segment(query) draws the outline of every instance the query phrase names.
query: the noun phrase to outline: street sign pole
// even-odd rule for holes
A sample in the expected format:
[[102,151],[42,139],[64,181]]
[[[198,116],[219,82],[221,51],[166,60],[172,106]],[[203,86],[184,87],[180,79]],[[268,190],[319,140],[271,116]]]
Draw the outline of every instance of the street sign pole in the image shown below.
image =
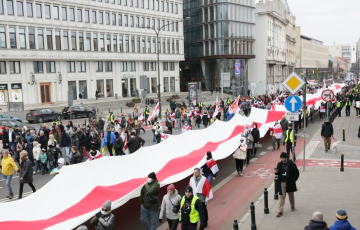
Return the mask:
[[[306,130],[306,118],[307,120],[306,113],[306,91],[307,87],[305,86],[308,84],[305,84],[303,98],[304,103],[303,104],[303,109],[304,123],[303,125],[304,129],[303,144],[304,147],[303,152],[303,171],[305,171],[305,154],[306,148],[305,144]],[[305,82],[307,82],[306,75],[304,78]]]

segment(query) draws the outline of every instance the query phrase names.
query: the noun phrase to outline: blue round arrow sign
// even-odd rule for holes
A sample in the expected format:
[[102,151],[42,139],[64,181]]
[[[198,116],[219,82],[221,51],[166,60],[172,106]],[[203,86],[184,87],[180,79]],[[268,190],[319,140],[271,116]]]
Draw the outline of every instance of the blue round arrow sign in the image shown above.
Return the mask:
[[291,112],[295,112],[299,111],[302,106],[302,102],[300,98],[300,97],[293,95],[291,96],[290,96],[286,99],[285,103],[285,107],[287,110],[287,111]]

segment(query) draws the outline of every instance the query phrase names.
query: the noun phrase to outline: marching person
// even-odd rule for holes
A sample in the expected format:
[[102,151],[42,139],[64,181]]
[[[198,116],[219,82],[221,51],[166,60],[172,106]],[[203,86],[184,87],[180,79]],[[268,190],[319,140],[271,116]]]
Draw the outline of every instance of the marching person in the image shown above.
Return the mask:
[[275,186],[279,187],[278,188],[279,193],[280,197],[279,205],[279,209],[277,214],[276,217],[281,217],[283,214],[284,204],[285,206],[286,193],[288,193],[291,206],[291,212],[295,211],[295,201],[294,194],[297,190],[296,183],[299,177],[299,171],[295,163],[288,159],[288,157],[287,153],[283,152],[282,152],[280,156],[281,160],[277,165],[277,167],[275,171],[279,177],[277,181]]
[[217,165],[215,160],[212,157],[212,153],[209,151],[207,151],[206,156],[207,162],[201,167],[203,172],[203,176],[205,176],[211,184],[211,181],[216,179],[217,173],[219,170],[218,165]]
[[204,212],[205,216],[205,223],[204,228],[207,227],[208,218],[207,203],[213,196],[211,186],[209,181],[205,177],[200,174],[200,169],[195,167],[193,175],[190,179],[189,186],[191,186],[194,194],[199,197],[200,200],[203,207]]
[[350,116],[350,108],[352,103],[351,102],[349,99],[348,97],[345,103],[346,109],[346,116]]
[[201,202],[198,196],[194,195],[193,194],[193,189],[191,186],[187,186],[185,190],[185,196],[182,197],[180,204],[180,215],[179,219],[182,225],[182,230],[196,230],[198,222],[200,221],[200,226],[199,230],[203,230],[206,226],[206,219],[203,207]]
[[282,128],[282,133],[281,142],[283,142],[285,137],[286,131],[287,131],[289,122],[287,120],[285,115],[282,116],[282,121],[281,119],[280,124]]
[[336,104],[338,115],[340,118],[341,116],[342,103],[341,99],[339,99]]
[[325,152],[329,152],[328,151],[330,148],[331,142],[331,138],[333,135],[333,127],[331,123],[330,123],[328,118],[326,118],[324,124],[322,126],[321,131],[321,135],[324,141]]
[[103,145],[102,145],[104,148],[106,145],[110,156],[113,156],[113,146],[115,138],[115,135],[113,131],[112,130],[112,125],[109,125],[107,128],[107,133],[106,131],[104,137],[103,141]]
[[275,122],[271,132],[272,132],[272,150],[275,151],[275,143],[277,143],[277,151],[280,147],[280,141],[282,134],[282,128],[280,124],[279,125],[278,120],[275,120]]
[[[154,172],[151,172],[148,176],[147,182],[144,185],[141,190],[140,196],[141,206],[141,215],[140,220],[146,230],[156,230],[157,221],[157,213],[159,209],[159,198],[160,186],[158,181]],[[148,221],[148,220],[150,216],[150,227]]]
[[145,122],[146,127],[148,123],[146,122],[148,122],[148,118],[150,114],[150,111],[147,105],[146,106],[144,110]]
[[11,185],[11,181],[14,174],[14,170],[17,171],[18,171],[18,167],[9,153],[8,150],[4,149],[2,151],[2,158],[3,156],[2,163],[2,171],[1,171],[4,177],[6,186],[7,186],[9,194],[6,198],[11,199],[12,199],[14,195],[13,192]]
[[176,230],[179,222],[179,213],[181,197],[173,184],[170,184],[167,188],[167,194],[164,195],[161,206],[159,218],[159,222],[162,223],[163,218],[166,217],[169,227],[170,230]]
[[[292,148],[293,143],[295,148],[296,144],[294,141],[294,134],[293,132],[291,123],[288,124],[288,129],[285,134],[285,138],[283,143],[284,147],[286,144],[286,152],[288,159],[290,156],[290,151],[291,151],[293,155],[294,153],[293,151]],[[295,160],[295,155],[294,158]]]
[[326,222],[324,221],[323,220],[323,214],[321,212],[317,211],[315,212],[314,212],[308,226],[305,227],[304,230],[327,230],[329,229]]
[[18,200],[19,199],[23,198],[22,197],[24,183],[28,183],[34,193],[37,191],[32,183],[33,181],[33,170],[31,161],[28,159],[28,155],[27,151],[23,150],[20,154],[20,167],[19,172],[20,184]]
[[90,220],[90,224],[94,226],[96,230],[114,230],[115,228],[114,224],[115,220],[115,216],[111,213],[111,202],[112,201],[108,200],[103,205],[100,211],[101,212],[96,213],[94,217]]
[[235,157],[236,168],[238,175],[239,176],[243,176],[242,171],[243,173],[243,168],[246,157],[247,147],[246,143],[246,139],[243,137],[241,137],[240,140],[240,144],[238,148],[235,151],[233,155],[234,159]]
[[260,134],[258,128],[257,123],[254,123],[253,126],[253,130],[252,128],[251,134],[252,136],[254,141],[253,142],[253,157],[256,157],[257,149],[256,144],[259,144]]
[[334,223],[334,225],[330,226],[329,230],[356,230],[356,228],[352,227],[349,221],[347,220],[348,218],[347,212],[344,210],[338,210],[336,214],[336,219],[337,219]]
[[242,137],[244,137],[246,141],[247,149],[247,154],[246,152],[247,156],[246,161],[247,166],[248,166],[250,162],[250,158],[252,157],[253,139],[252,135],[249,133],[248,129],[244,129],[243,134],[242,132]]

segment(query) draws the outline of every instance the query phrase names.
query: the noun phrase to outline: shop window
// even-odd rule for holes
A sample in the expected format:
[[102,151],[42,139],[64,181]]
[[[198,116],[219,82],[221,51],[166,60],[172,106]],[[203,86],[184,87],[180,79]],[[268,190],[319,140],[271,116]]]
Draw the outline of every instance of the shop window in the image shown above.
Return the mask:
[[114,96],[113,91],[113,80],[111,79],[106,79],[106,89],[107,97],[112,97]]
[[11,84],[11,94],[12,102],[20,102],[24,101],[22,99],[22,87],[21,83],[13,83],[15,84]]
[[68,90],[72,90],[72,97],[75,101],[77,98],[77,94],[76,81],[68,81]]
[[98,97],[104,97],[104,80],[97,80],[97,87],[98,93]]
[[88,99],[87,86],[87,82],[86,80],[83,80],[79,81],[79,92],[81,92],[83,96],[83,99]]
[[[0,84],[0,105],[7,105],[8,99],[8,85],[6,84]],[[1,62],[0,64],[0,72],[1,70]],[[1,4],[1,0],[0,2]]]

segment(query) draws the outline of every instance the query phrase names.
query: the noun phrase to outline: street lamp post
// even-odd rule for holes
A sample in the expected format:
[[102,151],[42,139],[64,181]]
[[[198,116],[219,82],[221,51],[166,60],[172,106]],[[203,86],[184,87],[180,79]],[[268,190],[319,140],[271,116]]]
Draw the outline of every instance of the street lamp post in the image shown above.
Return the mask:
[[[160,85],[161,87],[160,80],[160,70],[159,49],[159,35],[162,29],[165,28],[165,27],[175,23],[184,21],[184,19],[183,19],[179,21],[174,21],[165,25],[164,25],[156,30],[155,27],[143,27],[141,28],[146,28],[151,29],[155,32],[157,39],[157,43],[156,47],[157,51],[157,58],[158,80],[158,90],[157,95],[158,93],[159,111],[159,119],[161,119],[161,98]],[[190,18],[191,17],[186,17],[185,20],[189,20]]]

